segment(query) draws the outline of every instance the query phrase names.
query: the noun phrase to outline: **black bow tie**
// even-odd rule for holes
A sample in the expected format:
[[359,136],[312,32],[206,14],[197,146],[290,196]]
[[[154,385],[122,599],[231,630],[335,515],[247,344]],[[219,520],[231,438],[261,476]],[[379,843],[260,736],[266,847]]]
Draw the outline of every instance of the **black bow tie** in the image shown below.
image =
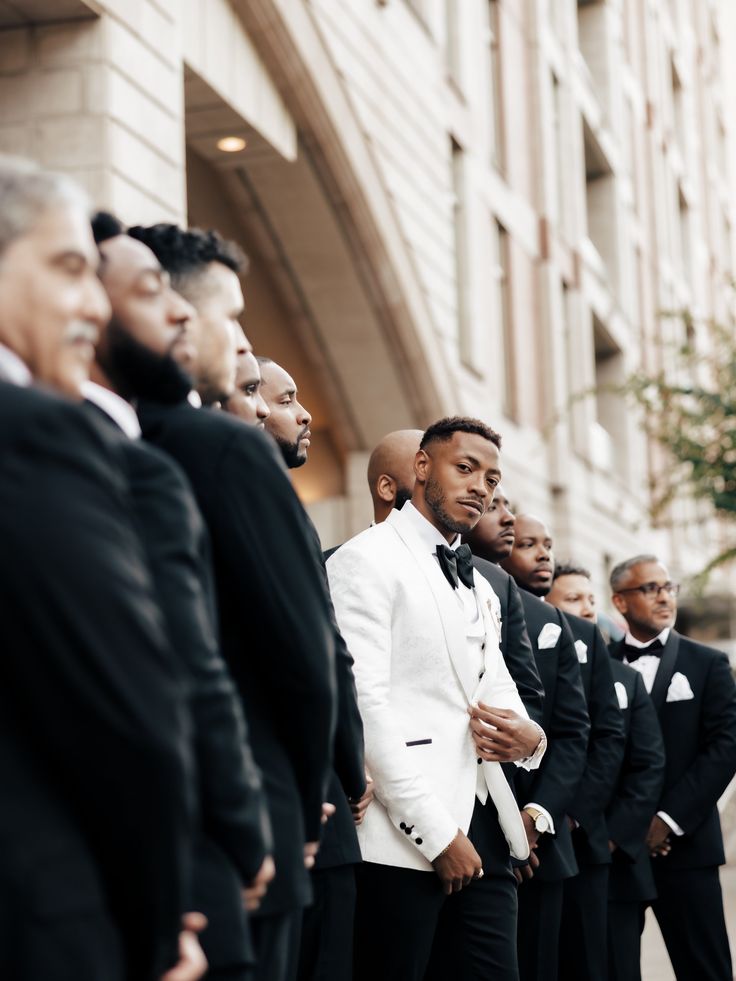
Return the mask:
[[436,553],[443,573],[452,587],[457,590],[460,581],[468,588],[474,588],[472,552],[468,545],[460,545],[456,550],[444,545],[438,545]]
[[630,644],[624,643],[624,654],[627,661],[631,663],[642,656],[650,655],[660,657],[664,646],[658,637],[652,643],[645,647],[641,648]]

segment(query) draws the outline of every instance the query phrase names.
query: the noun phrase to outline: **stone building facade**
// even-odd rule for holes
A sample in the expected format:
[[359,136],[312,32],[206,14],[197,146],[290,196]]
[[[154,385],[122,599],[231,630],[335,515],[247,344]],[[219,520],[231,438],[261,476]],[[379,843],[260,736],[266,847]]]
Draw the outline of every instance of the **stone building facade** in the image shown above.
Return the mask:
[[651,529],[647,511],[652,482],[666,463],[643,439],[636,416],[605,388],[639,367],[654,371],[664,356],[661,341],[678,338],[679,322],[661,313],[686,306],[706,316],[728,314],[734,187],[729,178],[730,130],[723,63],[730,57],[719,0],[0,0],[0,151],[25,154],[78,177],[99,203],[130,223],[174,220],[215,227],[240,241],[250,256],[245,327],[257,351],[282,361],[295,377],[314,418],[311,460],[295,477],[328,546],[363,528],[370,518],[364,470],[370,449],[384,433],[456,412],[479,415],[504,434],[504,484],[514,503],[549,519],[560,556],[587,563],[601,588],[613,561],[650,547],[666,555],[680,574],[699,566],[717,529],[694,505],[682,505],[675,516],[686,527]]

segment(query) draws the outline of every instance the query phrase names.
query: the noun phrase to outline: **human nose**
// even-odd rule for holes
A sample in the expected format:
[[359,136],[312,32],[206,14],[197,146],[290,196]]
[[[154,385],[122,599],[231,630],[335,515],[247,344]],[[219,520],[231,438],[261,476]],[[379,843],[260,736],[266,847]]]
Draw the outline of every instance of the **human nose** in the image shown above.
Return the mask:
[[173,290],[169,290],[169,306],[168,315],[171,323],[186,324],[191,321],[195,314],[193,306],[182,296]]
[[312,420],[311,414],[299,403],[298,406],[299,413],[298,417],[298,421],[300,425],[309,426]]
[[256,413],[259,419],[264,421],[270,417],[271,411],[263,396],[259,394],[256,395]]
[[101,329],[109,322],[111,315],[111,305],[107,294],[99,279],[95,276],[90,276],[86,284],[83,296],[81,314],[81,319],[94,324]]
[[501,525],[504,527],[513,527],[515,524],[515,515],[510,511],[506,505],[502,504],[500,505],[501,515]]

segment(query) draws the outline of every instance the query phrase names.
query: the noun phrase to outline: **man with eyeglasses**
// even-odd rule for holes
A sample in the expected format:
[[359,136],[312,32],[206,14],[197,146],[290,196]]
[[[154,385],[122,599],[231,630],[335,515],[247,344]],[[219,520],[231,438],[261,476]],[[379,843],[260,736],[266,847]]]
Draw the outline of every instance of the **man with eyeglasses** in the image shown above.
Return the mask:
[[625,640],[611,645],[611,655],[639,670],[657,711],[665,744],[666,764],[663,791],[647,837],[658,896],[652,903],[677,979],[724,981],[733,979],[718,868],[725,860],[717,803],[736,771],[736,690],[726,655],[683,636],[674,630],[679,585],[671,581],[664,565],[654,555],[639,555],[615,566],[610,579],[614,604],[628,624]]

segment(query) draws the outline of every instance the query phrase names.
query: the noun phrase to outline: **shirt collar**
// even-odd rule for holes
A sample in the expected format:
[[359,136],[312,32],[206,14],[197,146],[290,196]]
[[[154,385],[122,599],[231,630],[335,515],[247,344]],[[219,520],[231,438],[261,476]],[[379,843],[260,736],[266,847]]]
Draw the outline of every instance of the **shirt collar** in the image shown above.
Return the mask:
[[[433,524],[426,519],[408,500],[401,509],[400,514],[406,519],[425,545],[430,553],[435,553],[438,545],[448,546],[447,541]],[[461,536],[457,535],[454,541],[449,547],[456,550],[461,543]]]
[[628,630],[625,637],[625,644],[640,649],[644,649],[650,646],[655,640],[659,640],[664,647],[668,639],[671,627],[665,627],[658,636],[652,640],[645,642],[640,641],[634,637]]
[[29,387],[32,383],[32,375],[28,368],[21,358],[4,345],[0,344],[0,379],[22,387]]
[[82,395],[112,419],[128,438],[137,439],[141,437],[141,428],[135,411],[130,404],[115,393],[91,381],[86,381],[81,387]]

